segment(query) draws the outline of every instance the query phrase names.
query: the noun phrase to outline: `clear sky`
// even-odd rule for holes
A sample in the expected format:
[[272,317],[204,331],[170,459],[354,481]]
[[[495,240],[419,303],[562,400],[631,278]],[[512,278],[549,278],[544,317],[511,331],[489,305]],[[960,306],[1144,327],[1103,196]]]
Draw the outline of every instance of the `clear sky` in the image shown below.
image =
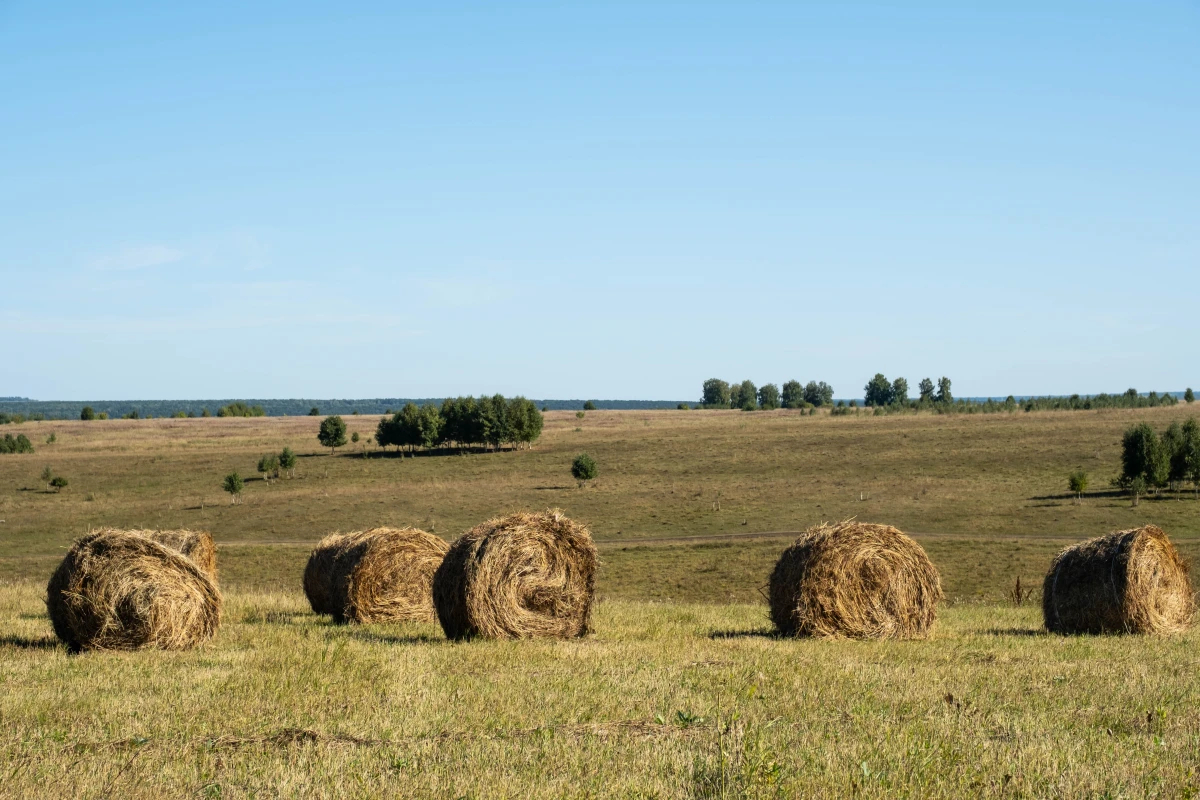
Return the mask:
[[813,3],[256,3],[0,3],[0,335],[5,351],[0,394],[49,399],[438,396],[496,391],[540,397],[693,399],[705,378],[829,381],[840,397],[856,396],[871,375],[952,377],[956,396],[1200,388],[1200,6],[1197,2]]

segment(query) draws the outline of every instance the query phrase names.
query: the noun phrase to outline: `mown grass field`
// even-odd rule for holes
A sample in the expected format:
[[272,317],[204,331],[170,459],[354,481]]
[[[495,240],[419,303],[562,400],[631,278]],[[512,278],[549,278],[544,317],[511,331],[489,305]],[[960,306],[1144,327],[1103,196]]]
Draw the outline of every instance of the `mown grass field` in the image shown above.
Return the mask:
[[[602,412],[549,414],[544,438],[533,451],[409,458],[328,455],[315,445],[317,418],[24,423],[39,452],[0,459],[0,795],[18,797],[844,797],[1185,797],[1200,794],[1200,633],[1173,638],[1055,637],[1042,633],[1036,589],[1054,551],[1080,538],[1151,521],[1164,527],[1188,556],[1200,554],[1200,503],[1189,493],[1144,501],[1138,508],[1108,491],[1123,428],[1144,418],[1160,429],[1189,411],[1181,408],[969,417],[804,417],[784,412]],[[572,642],[447,642],[435,625],[336,626],[308,612],[299,586],[310,545],[328,531],[412,523],[450,538],[489,516],[515,509],[559,507],[593,528],[602,557],[595,635]],[[68,653],[54,641],[42,602],[46,579],[72,538],[97,525],[205,528],[218,540],[226,622],[214,641],[191,653]],[[760,590],[778,553],[804,526],[854,516],[912,531],[941,570],[948,599],[931,642],[792,641],[772,638]],[[231,505],[219,482],[233,468],[251,476],[258,456],[286,445],[303,454],[296,480],[249,481],[243,503]],[[601,464],[597,485],[581,489],[569,478],[569,460],[585,449]],[[1066,492],[1066,474],[1080,465],[1091,473],[1095,490],[1078,506]],[[37,477],[46,464],[71,482],[62,494],[45,492]],[[1005,599],[1018,576],[1035,594],[1020,608]],[[377,418],[348,418],[352,430],[370,433]]]
[[15,797],[457,797],[490,798],[627,797],[642,798],[791,797],[1189,797],[1200,791],[1200,639],[1193,633],[1181,638],[1057,637],[1042,634],[1037,610],[969,604],[948,607],[931,642],[782,641],[768,636],[763,606],[612,601],[599,604],[594,636],[569,642],[447,642],[434,625],[336,626],[309,613],[300,595],[232,592],[227,597],[226,624],[212,645],[186,653],[95,653],[70,657],[50,639],[37,584],[0,587],[0,763],[5,771],[0,793]]

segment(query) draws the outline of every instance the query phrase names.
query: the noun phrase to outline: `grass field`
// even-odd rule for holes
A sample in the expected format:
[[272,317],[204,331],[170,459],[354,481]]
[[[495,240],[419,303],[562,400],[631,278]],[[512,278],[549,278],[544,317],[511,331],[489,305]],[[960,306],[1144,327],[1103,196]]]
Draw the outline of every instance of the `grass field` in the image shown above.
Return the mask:
[[[1189,797],[1200,793],[1200,633],[1173,638],[1055,637],[1042,633],[1037,588],[1054,551],[1083,537],[1152,521],[1164,527],[1188,557],[1200,554],[1200,504],[1190,493],[1146,500],[1137,508],[1104,487],[1117,468],[1120,433],[1143,418],[1162,429],[1187,408],[968,417],[806,417],[784,412],[628,412],[550,413],[543,440],[532,451],[402,458],[318,451],[315,418],[215,419],[23,424],[39,452],[0,460],[0,795],[27,797],[763,797]],[[602,554],[595,636],[571,642],[447,642],[435,625],[336,626],[307,612],[299,581],[310,546],[326,532],[412,523],[450,538],[489,516],[514,509],[558,507],[592,527]],[[207,528],[218,540],[226,622],[213,642],[195,651],[69,654],[53,639],[42,601],[46,579],[72,538],[97,525]],[[804,526],[854,516],[912,531],[941,571],[948,599],[931,642],[783,641],[771,636],[760,590],[778,553]],[[218,486],[233,468],[251,476],[258,456],[286,445],[304,454],[295,480],[249,481],[244,502],[232,506]],[[595,486],[581,489],[568,477],[570,459],[586,449],[602,469]],[[1066,474],[1082,465],[1099,488],[1077,506],[1065,490]],[[47,464],[71,481],[61,494],[45,492],[37,476]],[[1020,608],[1005,599],[1017,577],[1036,593]],[[351,429],[370,433],[376,418],[349,418]]]
[[[809,417],[790,412],[589,412],[582,421],[570,412],[549,412],[544,436],[533,451],[409,458],[359,457],[351,447],[331,456],[316,443],[317,417],[25,423],[19,427],[39,446],[36,454],[0,456],[0,580],[45,580],[66,546],[90,526],[207,528],[220,544],[225,584],[246,589],[295,590],[308,547],[327,532],[381,525],[417,525],[452,539],[472,525],[504,511],[558,507],[589,525],[600,544],[604,563],[599,589],[606,598],[754,601],[774,558],[795,532],[818,522],[850,517],[893,524],[917,537],[932,552],[952,598],[999,601],[1017,578],[1037,583],[1055,549],[1080,538],[1151,521],[1163,526],[1189,555],[1200,551],[1200,504],[1191,493],[1143,501],[1137,509],[1105,487],[1118,468],[1120,435],[1127,426],[1144,418],[1160,429],[1190,412],[1181,408],[973,416]],[[302,455],[296,480],[261,481],[253,470],[259,456],[287,445]],[[581,490],[569,476],[570,460],[584,449],[597,457],[601,472],[595,485]],[[1080,465],[1091,473],[1094,491],[1078,506],[1066,492],[1066,475]],[[250,477],[243,502],[232,506],[220,487],[222,476],[235,469]],[[48,493],[37,477],[47,464],[71,481],[62,494]],[[372,433],[377,417],[350,417],[350,430]],[[764,538],[736,537],[785,532]],[[58,441],[42,444],[52,431]]]
[[1198,638],[1054,637],[1042,634],[1037,610],[966,604],[946,609],[932,642],[805,641],[771,639],[762,605],[600,603],[594,636],[569,642],[447,642],[434,625],[335,626],[309,613],[298,594],[230,593],[225,625],[213,645],[187,653],[97,653],[70,657],[50,639],[37,584],[0,587],[0,721],[0,761],[5,772],[0,794],[25,797],[461,797],[484,798],[627,797],[1188,797],[1200,790],[1200,682],[1196,681]]

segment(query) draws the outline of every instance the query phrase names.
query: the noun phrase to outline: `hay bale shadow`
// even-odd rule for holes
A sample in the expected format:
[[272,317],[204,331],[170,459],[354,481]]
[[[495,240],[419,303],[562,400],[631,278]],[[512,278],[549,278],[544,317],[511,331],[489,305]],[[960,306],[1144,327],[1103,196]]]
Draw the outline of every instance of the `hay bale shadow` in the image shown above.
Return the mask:
[[1045,629],[1037,628],[991,628],[983,631],[984,635],[993,636],[1034,637],[1042,637],[1050,635]]
[[0,636],[0,647],[12,647],[25,650],[52,650],[57,649],[62,645],[56,638],[48,636],[34,637],[27,637],[15,635]]
[[451,641],[441,636],[429,634],[393,635],[358,628],[352,629],[343,627],[352,637],[363,641],[389,645],[448,645]]
[[756,638],[781,639],[785,638],[779,631],[768,628],[757,628],[745,630],[720,630],[711,632],[707,637],[712,640],[726,640],[748,638]]

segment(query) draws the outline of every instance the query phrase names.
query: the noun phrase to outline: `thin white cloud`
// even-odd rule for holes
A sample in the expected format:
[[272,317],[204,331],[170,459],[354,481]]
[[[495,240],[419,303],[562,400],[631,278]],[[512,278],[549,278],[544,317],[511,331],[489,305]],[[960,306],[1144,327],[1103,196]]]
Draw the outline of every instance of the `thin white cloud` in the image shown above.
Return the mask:
[[163,245],[151,244],[125,248],[117,252],[94,260],[91,265],[96,269],[122,271],[146,269],[165,265],[181,261],[186,256],[183,251]]

